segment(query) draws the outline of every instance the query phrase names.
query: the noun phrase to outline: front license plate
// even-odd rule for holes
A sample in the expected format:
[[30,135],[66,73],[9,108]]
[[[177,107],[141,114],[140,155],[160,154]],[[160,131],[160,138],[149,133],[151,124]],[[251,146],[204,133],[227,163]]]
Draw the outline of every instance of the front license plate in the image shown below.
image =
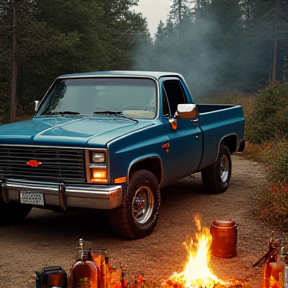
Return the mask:
[[30,204],[44,206],[44,198],[43,193],[34,192],[20,191],[20,203],[25,204]]

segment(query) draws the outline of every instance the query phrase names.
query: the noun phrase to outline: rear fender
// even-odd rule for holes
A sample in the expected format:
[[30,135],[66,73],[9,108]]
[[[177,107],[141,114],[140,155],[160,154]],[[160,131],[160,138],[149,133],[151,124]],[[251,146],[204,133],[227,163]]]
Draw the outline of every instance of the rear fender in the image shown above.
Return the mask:
[[218,145],[217,154],[215,160],[216,161],[218,157],[220,149],[220,147],[222,144],[228,147],[229,150],[231,154],[235,152],[237,152],[238,148],[238,139],[237,134],[233,134],[226,135],[220,140]]

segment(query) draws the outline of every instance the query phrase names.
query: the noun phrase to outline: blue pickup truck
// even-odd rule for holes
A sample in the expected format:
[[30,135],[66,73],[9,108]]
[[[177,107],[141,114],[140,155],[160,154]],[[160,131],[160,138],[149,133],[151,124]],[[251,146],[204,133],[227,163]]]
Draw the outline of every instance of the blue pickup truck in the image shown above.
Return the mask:
[[180,74],[167,72],[123,71],[108,71],[62,75],[55,80],[41,101],[35,103],[35,115],[31,120],[0,125],[0,224],[6,224],[21,220],[28,215],[32,207],[66,211],[77,209],[108,209],[111,227],[120,235],[132,239],[148,236],[156,226],[160,207],[160,188],[197,172],[201,172],[204,189],[213,193],[220,193],[227,190],[231,175],[231,154],[243,150],[245,145],[244,136],[245,121],[242,106],[214,104],[195,104],[185,80]]

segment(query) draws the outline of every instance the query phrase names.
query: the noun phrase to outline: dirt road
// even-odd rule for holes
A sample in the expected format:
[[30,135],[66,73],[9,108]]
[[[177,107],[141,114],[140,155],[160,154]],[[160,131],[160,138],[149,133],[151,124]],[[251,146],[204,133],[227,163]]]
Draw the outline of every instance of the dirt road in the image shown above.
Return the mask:
[[187,253],[182,244],[186,239],[186,235],[193,236],[196,230],[193,221],[194,215],[199,212],[202,216],[202,225],[209,228],[213,219],[232,220],[236,222],[238,231],[237,256],[230,258],[221,258],[211,257],[210,265],[213,272],[222,280],[233,279],[241,280],[254,287],[259,287],[263,268],[252,268],[252,264],[256,262],[267,250],[267,244],[271,231],[262,223],[258,221],[254,213],[255,198],[260,186],[265,180],[265,167],[257,163],[246,160],[236,155],[232,157],[233,169],[231,183],[227,192],[217,195],[205,194],[201,181],[200,175],[176,183],[162,190],[162,200],[159,223],[152,235],[144,239],[129,241],[117,237],[111,231],[105,218],[105,213],[96,212],[63,214],[37,209],[33,209],[29,215],[22,224],[0,228],[0,288],[21,288],[34,287],[34,271],[39,270],[46,266],[60,265],[68,272],[75,259],[77,242],[80,237],[92,241],[96,248],[106,248],[112,262],[117,266],[120,262],[131,275],[144,274],[148,285],[158,287],[174,272],[181,272],[187,259]]

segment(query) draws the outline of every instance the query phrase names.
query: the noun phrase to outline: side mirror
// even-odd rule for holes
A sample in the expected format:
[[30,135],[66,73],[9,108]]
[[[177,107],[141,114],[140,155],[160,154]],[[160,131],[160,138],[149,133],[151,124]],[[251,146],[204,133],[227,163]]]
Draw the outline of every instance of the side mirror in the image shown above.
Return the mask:
[[35,113],[37,110],[39,105],[39,101],[37,99],[35,102]]
[[177,118],[184,119],[195,119],[193,123],[198,124],[198,119],[196,120],[199,114],[198,113],[198,106],[197,108],[196,104],[178,104],[177,109],[177,110],[174,116],[169,119],[169,123],[170,123],[172,129],[175,130],[177,129]]
[[178,104],[177,109],[177,113],[179,118],[184,119],[194,119],[198,117],[198,106],[197,108],[196,104]]

